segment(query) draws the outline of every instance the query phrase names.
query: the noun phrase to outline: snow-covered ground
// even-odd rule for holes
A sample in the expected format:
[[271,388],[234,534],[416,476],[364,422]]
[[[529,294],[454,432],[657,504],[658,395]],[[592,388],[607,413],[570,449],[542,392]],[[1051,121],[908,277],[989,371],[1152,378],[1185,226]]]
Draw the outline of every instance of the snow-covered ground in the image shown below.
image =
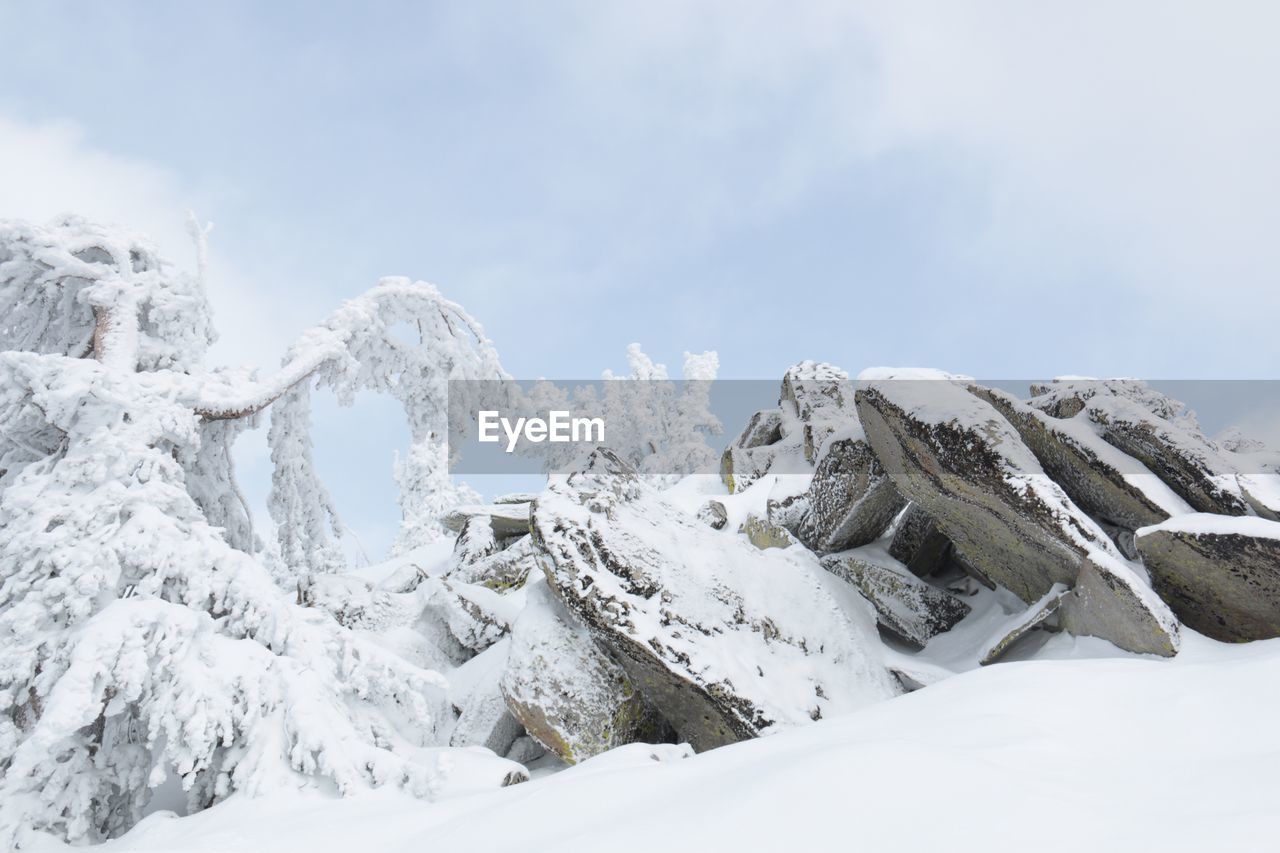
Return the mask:
[[1280,639],[1230,647],[1187,632],[1181,654],[1170,660],[1122,657],[1104,642],[1056,635],[1029,661],[1006,663],[963,673],[931,687],[814,725],[684,758],[678,747],[630,745],[561,772],[508,788],[426,804],[388,791],[338,801],[313,794],[250,799],[239,797],[188,818],[152,815],[124,837],[101,847],[103,853],[235,853],[364,851],[666,851],[935,850],[1275,851],[1280,833],[1280,727],[1275,724],[1280,698]]

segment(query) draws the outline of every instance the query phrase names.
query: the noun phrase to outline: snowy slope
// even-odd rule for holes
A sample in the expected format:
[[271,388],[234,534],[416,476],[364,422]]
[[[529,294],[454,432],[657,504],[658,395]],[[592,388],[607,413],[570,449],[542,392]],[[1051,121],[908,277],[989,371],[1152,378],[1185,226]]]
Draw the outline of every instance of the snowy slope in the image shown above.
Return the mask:
[[1108,644],[1056,635],[1035,660],[974,670],[923,690],[810,726],[682,759],[678,747],[627,746],[558,774],[510,788],[428,804],[383,791],[344,801],[274,797],[255,801],[239,797],[189,818],[150,817],[126,837],[103,846],[102,853],[222,853],[455,850],[476,853],[491,851],[773,851],[848,849],[883,851],[1273,850],[1280,825],[1280,779],[1273,771],[1280,744],[1273,712],[1280,700],[1280,639],[1230,647],[1189,633],[1177,659],[1079,658],[1107,653]]

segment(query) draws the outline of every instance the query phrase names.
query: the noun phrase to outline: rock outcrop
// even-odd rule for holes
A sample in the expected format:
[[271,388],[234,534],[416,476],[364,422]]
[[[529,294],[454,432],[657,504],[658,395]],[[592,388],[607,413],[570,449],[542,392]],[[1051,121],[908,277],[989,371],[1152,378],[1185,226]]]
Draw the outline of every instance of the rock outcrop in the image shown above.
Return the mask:
[[542,568],[554,593],[619,665],[652,707],[673,726],[679,738],[700,751],[848,710],[895,694],[899,688],[881,661],[871,609],[843,609],[828,591],[812,558],[790,557],[788,552],[757,550],[741,538],[723,536],[665,502],[611,451],[597,450],[583,470],[552,486],[536,503],[531,522]]
[[498,685],[498,679],[506,664],[509,640],[505,639],[465,663],[450,677],[450,699],[459,715],[449,741],[451,746],[483,746],[501,756],[507,754],[517,739],[525,733],[522,726],[509,711]]
[[1002,391],[972,386],[971,390],[996,408],[1014,427],[1045,470],[1080,508],[1097,519],[1131,531],[1144,526],[1156,524],[1174,515],[1192,512],[1192,508],[1138,461],[1122,452],[1102,438],[1087,420],[1054,418]]
[[962,384],[945,379],[887,379],[864,382],[855,395],[858,414],[871,447],[900,492],[927,512],[965,561],[1027,602],[1036,601],[1056,583],[1071,586],[1091,546],[1113,553],[1114,548],[1101,529],[1077,507],[1047,474],[1007,420],[992,405],[968,392]]
[[589,632],[552,595],[544,579],[532,580],[527,591],[527,604],[513,628],[505,668],[499,686],[512,715],[539,744],[571,765],[618,746],[634,742],[656,743],[671,739],[670,728],[639,694],[624,671],[597,647]]
[[1085,420],[1107,442],[1142,464],[1196,511],[1230,515],[1249,514],[1249,504],[1239,487],[1234,468],[1217,447],[1204,436],[1198,425],[1182,405],[1136,381],[1128,380],[1074,380],[1034,387],[1039,393],[1029,401],[1030,405],[1053,416]]
[[1196,514],[1177,518],[1137,531],[1136,543],[1154,588],[1186,625],[1212,638],[1232,643],[1280,636],[1280,523],[1254,517],[1236,518],[1207,514]]

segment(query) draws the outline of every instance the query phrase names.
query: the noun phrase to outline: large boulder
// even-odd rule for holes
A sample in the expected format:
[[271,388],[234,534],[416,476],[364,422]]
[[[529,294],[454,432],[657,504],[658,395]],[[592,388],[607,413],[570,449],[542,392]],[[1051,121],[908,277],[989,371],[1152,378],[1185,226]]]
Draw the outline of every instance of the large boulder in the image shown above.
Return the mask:
[[1196,514],[1177,517],[1137,532],[1136,543],[1154,588],[1186,625],[1214,639],[1233,642],[1280,637],[1280,523],[1255,517],[1228,517],[1211,514]]
[[742,432],[726,449],[721,459],[720,475],[731,493],[741,492],[767,473],[786,474],[810,474],[824,444],[836,432],[855,420],[852,407],[852,387],[845,372],[829,364],[806,361],[790,367],[782,381],[778,408],[756,412]]
[[1093,549],[1082,566],[1074,588],[1057,584],[1036,603],[1007,622],[987,647],[980,662],[985,665],[1001,658],[1011,647],[1036,628],[1064,630],[1073,635],[1099,637],[1126,651],[1168,657],[1175,655],[1180,647],[1179,622],[1169,608],[1129,565],[1108,554]]
[[1079,420],[1093,428],[1104,440],[1143,465],[1196,511],[1229,515],[1248,515],[1250,505],[1239,484],[1234,466],[1221,449],[1204,436],[1193,416],[1181,404],[1134,380],[1070,380],[1034,387],[1030,405],[1055,417]]
[[1122,452],[1101,437],[1090,422],[1076,418],[1057,419],[999,390],[972,386],[971,390],[998,410],[1014,427],[1045,470],[1080,508],[1095,518],[1129,531],[1160,522],[1174,515],[1192,512],[1192,508],[1140,462]]
[[741,433],[726,449],[722,455],[720,472],[722,480],[731,493],[743,491],[770,469],[781,447],[783,416],[782,410],[774,408],[755,412]]
[[[827,363],[804,361],[789,368],[783,379],[779,403],[784,413],[793,415],[799,422],[800,439],[804,458],[811,463],[816,462],[820,450],[831,435],[844,427],[853,416],[852,386],[846,371]],[[787,431],[787,421],[783,419],[783,431]]]
[[869,559],[867,555],[841,554],[824,557],[820,563],[828,571],[853,585],[875,608],[880,626],[890,634],[916,648],[923,648],[931,638],[952,628],[971,611],[968,604],[951,594],[921,581],[902,564],[882,553],[879,560]]
[[1071,587],[1091,547],[1119,556],[1105,534],[1045,472],[1016,431],[992,405],[968,392],[963,382],[946,377],[898,379],[888,372],[869,374],[856,393],[857,410],[867,439],[901,494],[920,506],[953,544],[960,557],[985,576],[1012,591],[1025,602],[1035,602],[1057,582]]
[[669,727],[641,697],[623,670],[598,648],[588,631],[556,599],[542,578],[535,578],[527,587],[527,604],[512,629],[505,670],[501,676],[500,687],[510,713],[539,744],[571,765],[612,748],[634,742],[657,743],[671,738]]
[[846,435],[828,441],[817,464],[805,501],[805,511],[791,530],[810,549],[821,554],[836,552],[863,545],[875,540],[890,524],[906,503],[880,464],[855,421],[853,427],[846,427]]
[[441,520],[444,527],[451,531],[460,533],[471,519],[487,519],[491,527],[493,535],[500,537],[520,536],[528,532],[530,503],[505,503],[490,505],[468,505],[457,507],[445,514]]
[[1064,594],[1058,613],[1059,627],[1074,635],[1099,637],[1126,651],[1168,657],[1175,656],[1180,646],[1179,622],[1164,601],[1124,562],[1095,550],[1083,564],[1074,587]]
[[796,544],[796,540],[785,526],[774,522],[755,513],[749,513],[740,526],[738,532],[744,535],[751,544],[757,548],[762,550],[774,548],[784,549]]
[[650,703],[694,749],[703,750],[842,712],[894,695],[899,688],[882,664],[870,607],[843,608],[829,592],[812,557],[798,549],[758,551],[742,538],[724,537],[663,500],[610,450],[595,451],[582,471],[552,485],[536,504],[531,521],[542,567],[552,590],[618,663]]

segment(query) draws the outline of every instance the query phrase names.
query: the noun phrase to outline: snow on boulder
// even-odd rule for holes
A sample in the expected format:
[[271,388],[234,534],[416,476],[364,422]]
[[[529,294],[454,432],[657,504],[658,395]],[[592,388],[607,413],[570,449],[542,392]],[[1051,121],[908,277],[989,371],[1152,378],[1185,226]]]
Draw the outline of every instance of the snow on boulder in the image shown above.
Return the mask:
[[852,388],[844,371],[829,364],[806,361],[790,367],[782,380],[778,408],[760,411],[754,414],[743,431],[727,448],[721,458],[721,477],[731,493],[740,493],[766,473],[809,474],[822,446],[831,435],[854,421],[851,394]]
[[947,379],[899,379],[891,378],[864,381],[856,394],[857,409],[869,443],[901,493],[928,513],[965,562],[1028,602],[1037,601],[1055,582],[1071,586],[1091,546],[1112,553],[1113,547],[1101,529],[1079,509],[1047,475],[1011,425],[990,404],[968,392],[963,384]]
[[462,583],[455,580],[427,579],[419,588],[428,598],[428,612],[446,626],[450,635],[465,649],[478,653],[484,651],[506,635],[519,610],[519,604],[485,587]]
[[512,629],[511,646],[499,684],[509,710],[539,744],[572,765],[612,748],[635,742],[657,742],[671,738],[669,727],[642,698],[623,670],[599,649],[591,635],[552,594],[543,578],[536,578],[529,583],[526,606]]
[[1204,436],[1194,418],[1183,405],[1135,380],[1075,380],[1034,387],[1039,393],[1029,401],[1030,405],[1055,417],[1081,419],[1088,424],[1107,442],[1140,462],[1196,511],[1238,516],[1249,514],[1249,503],[1237,480],[1235,468],[1219,448]]
[[1018,612],[1004,622],[985,647],[980,658],[980,664],[986,666],[996,662],[1006,655],[1012,647],[1033,631],[1043,628],[1056,628],[1051,621],[1059,609],[1066,587],[1062,584],[1054,584],[1043,596],[1024,611]]
[[460,533],[468,520],[476,517],[487,518],[496,536],[517,536],[528,532],[529,503],[511,503],[490,505],[468,505],[455,508],[443,516],[442,523],[447,530]]
[[818,553],[830,553],[864,545],[876,539],[888,526],[906,503],[880,464],[855,421],[852,428],[846,428],[847,435],[828,441],[818,461],[806,498],[806,509],[792,531],[807,547]]
[[1165,602],[1125,563],[1104,553],[1094,551],[1083,564],[1074,587],[1064,595],[1058,613],[1059,627],[1074,635],[1099,637],[1126,651],[1170,657],[1176,654],[1180,645],[1179,622]]
[[775,548],[784,549],[796,544],[796,540],[785,526],[753,513],[749,513],[739,528],[738,533],[745,535],[748,541],[757,548],[762,550]]
[[721,458],[720,472],[722,480],[731,493],[741,492],[768,471],[781,447],[783,414],[779,408],[758,411],[752,415],[742,432],[726,449]]
[[1211,514],[1195,514],[1178,517],[1137,531],[1136,544],[1155,589],[1186,625],[1212,638],[1232,643],[1280,636],[1280,523],[1254,517],[1233,517]]
[[728,515],[727,510],[723,503],[717,500],[710,499],[697,512],[697,518],[711,528],[715,530],[721,530],[728,524]]
[[485,516],[472,516],[464,521],[455,543],[453,554],[453,562],[458,566],[469,565],[497,553],[502,550],[502,544],[494,534],[493,527]]
[[532,542],[528,534],[513,541],[509,547],[473,561],[460,563],[450,570],[447,578],[469,584],[482,586],[501,594],[522,585],[535,565]]
[[524,731],[519,721],[510,713],[499,686],[499,680],[506,666],[511,641],[506,637],[464,664],[450,675],[450,700],[459,715],[448,742],[453,747],[482,746],[501,756],[506,755]]
[[799,549],[759,551],[739,537],[723,537],[665,501],[610,450],[595,451],[583,470],[554,485],[536,502],[531,523],[540,563],[554,592],[620,664],[633,683],[684,740],[700,751],[835,714],[894,695],[898,690],[879,657],[880,645],[869,608],[842,609],[824,586],[816,563]]
[[1102,438],[1087,421],[1055,418],[999,390],[971,386],[970,390],[995,407],[1014,427],[1040,463],[1077,505],[1093,516],[1128,530],[1158,523],[1174,515],[1195,511],[1140,462],[1122,452]]
[[906,643],[917,648],[923,648],[932,637],[949,630],[970,612],[970,606],[955,596],[921,581],[900,563],[884,554],[877,560],[868,559],[868,555],[838,554],[822,558],[821,565],[828,571],[853,585],[875,608],[880,626]]
[[799,419],[801,426],[800,434],[804,459],[811,463],[815,462],[819,452],[830,436],[847,425],[853,417],[853,401],[850,396],[854,389],[845,370],[826,363],[805,361],[791,367],[784,376],[779,403],[785,414],[792,414]]

